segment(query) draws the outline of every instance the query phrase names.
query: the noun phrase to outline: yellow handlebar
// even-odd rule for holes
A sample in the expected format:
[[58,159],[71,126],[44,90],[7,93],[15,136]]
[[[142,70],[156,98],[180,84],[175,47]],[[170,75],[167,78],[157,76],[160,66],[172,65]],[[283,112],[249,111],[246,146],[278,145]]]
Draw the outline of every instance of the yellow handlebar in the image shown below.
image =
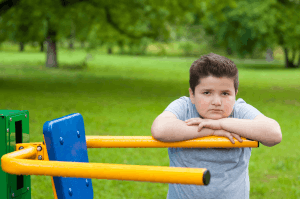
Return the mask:
[[[40,161],[44,159],[48,160],[47,150],[43,143],[19,143],[15,152],[8,153],[2,156],[1,163],[2,170],[10,174],[23,175],[35,175],[58,176],[66,177],[87,178],[125,180],[153,182],[166,183],[192,184],[197,185],[209,185],[210,175],[208,170],[204,168],[186,168],[178,167],[156,166],[129,165],[119,164],[97,163],[65,162],[67,161]],[[231,143],[228,138],[215,136],[209,136],[185,141],[175,142],[161,142],[155,139],[151,136],[86,136],[86,140],[87,148],[133,148],[137,147],[150,148],[174,147],[197,148],[214,148],[259,147],[259,142],[248,140],[244,137],[242,143],[238,142],[234,137],[235,144]],[[37,151],[38,144],[45,150]],[[18,150],[21,145],[24,149]],[[37,156],[43,157],[38,160]]]
[[122,180],[143,181],[149,182],[170,183],[190,184],[201,185],[206,185],[209,183],[210,175],[207,169],[197,168],[186,168],[154,166],[128,165],[117,164],[99,163],[81,163],[75,162],[53,161],[49,161],[29,160],[26,158],[35,158],[36,154],[36,147],[29,146],[21,150],[6,154],[7,155],[2,156],[1,161],[2,170],[10,174],[23,175],[34,175],[57,176],[67,177],[88,178]]
[[144,148],[163,148],[174,147],[197,148],[236,148],[247,147],[256,148],[260,146],[258,141],[247,140],[246,138],[242,137],[243,142],[241,143],[235,138],[233,138],[236,144],[232,144],[229,139],[225,137],[215,136],[208,136],[184,141],[176,142],[162,142],[155,139],[151,136],[86,136],[87,148],[135,148],[139,147]]

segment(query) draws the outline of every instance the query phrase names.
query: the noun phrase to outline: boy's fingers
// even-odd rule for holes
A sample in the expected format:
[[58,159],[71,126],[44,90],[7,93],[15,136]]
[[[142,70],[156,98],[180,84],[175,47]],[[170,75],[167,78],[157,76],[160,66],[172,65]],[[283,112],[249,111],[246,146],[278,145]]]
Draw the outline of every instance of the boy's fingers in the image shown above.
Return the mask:
[[239,135],[235,134],[233,134],[236,139],[240,142],[242,143],[243,141]]

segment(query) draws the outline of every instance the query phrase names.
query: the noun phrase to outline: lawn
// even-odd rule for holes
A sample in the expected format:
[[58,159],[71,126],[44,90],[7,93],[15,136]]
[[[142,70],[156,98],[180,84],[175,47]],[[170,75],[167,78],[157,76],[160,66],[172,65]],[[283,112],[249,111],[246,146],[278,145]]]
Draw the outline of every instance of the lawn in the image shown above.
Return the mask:
[[[137,136],[151,136],[151,125],[155,118],[173,101],[182,96],[189,96],[189,67],[196,58],[138,57],[131,56],[109,55],[93,53],[93,58],[86,69],[73,69],[67,68],[78,63],[84,59],[85,53],[81,50],[71,51],[59,49],[58,56],[59,69],[51,69],[45,68],[45,53],[35,52],[0,51],[0,91],[2,98],[0,109],[23,110],[29,110],[30,116],[30,142],[43,142],[43,136],[42,128],[44,122],[73,113],[80,113],[84,119],[86,135]],[[289,198],[300,198],[300,152],[299,147],[300,137],[300,87],[299,83],[300,69],[284,69],[282,60],[269,63],[263,60],[241,60],[233,59],[239,70],[240,86],[236,99],[241,98],[259,110],[266,116],[274,119],[280,124],[283,136],[281,143],[273,147],[261,146],[252,150],[249,166],[250,186],[250,199],[270,198],[274,199]],[[161,199],[166,198],[169,184],[97,179],[93,179],[94,198],[117,199]],[[140,165],[169,166],[169,161],[167,148],[104,148],[100,149],[88,149],[89,162]],[[54,199],[50,176],[31,176],[32,186],[32,199]]]

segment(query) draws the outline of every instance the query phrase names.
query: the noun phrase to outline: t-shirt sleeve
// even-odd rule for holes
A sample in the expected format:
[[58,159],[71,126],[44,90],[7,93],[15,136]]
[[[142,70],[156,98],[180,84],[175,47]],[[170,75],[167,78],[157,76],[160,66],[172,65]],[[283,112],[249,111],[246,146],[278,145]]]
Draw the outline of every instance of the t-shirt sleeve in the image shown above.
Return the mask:
[[187,101],[182,97],[180,97],[180,98],[170,103],[164,111],[169,111],[176,115],[177,119],[184,121],[186,117],[187,113],[187,106],[188,108]]
[[244,119],[248,119],[253,120],[257,115],[262,114],[260,111],[251,105],[246,103],[242,98],[239,98],[237,101],[235,109],[235,114],[237,117],[235,118]]

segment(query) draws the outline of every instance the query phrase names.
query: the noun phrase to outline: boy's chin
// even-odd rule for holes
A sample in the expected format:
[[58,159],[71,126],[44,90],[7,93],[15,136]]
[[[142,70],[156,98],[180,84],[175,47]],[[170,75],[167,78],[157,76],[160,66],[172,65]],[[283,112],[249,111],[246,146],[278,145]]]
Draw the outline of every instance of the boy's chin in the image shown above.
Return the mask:
[[226,118],[226,117],[219,115],[221,116],[214,116],[202,117],[205,119],[211,119],[216,120],[224,118]]

